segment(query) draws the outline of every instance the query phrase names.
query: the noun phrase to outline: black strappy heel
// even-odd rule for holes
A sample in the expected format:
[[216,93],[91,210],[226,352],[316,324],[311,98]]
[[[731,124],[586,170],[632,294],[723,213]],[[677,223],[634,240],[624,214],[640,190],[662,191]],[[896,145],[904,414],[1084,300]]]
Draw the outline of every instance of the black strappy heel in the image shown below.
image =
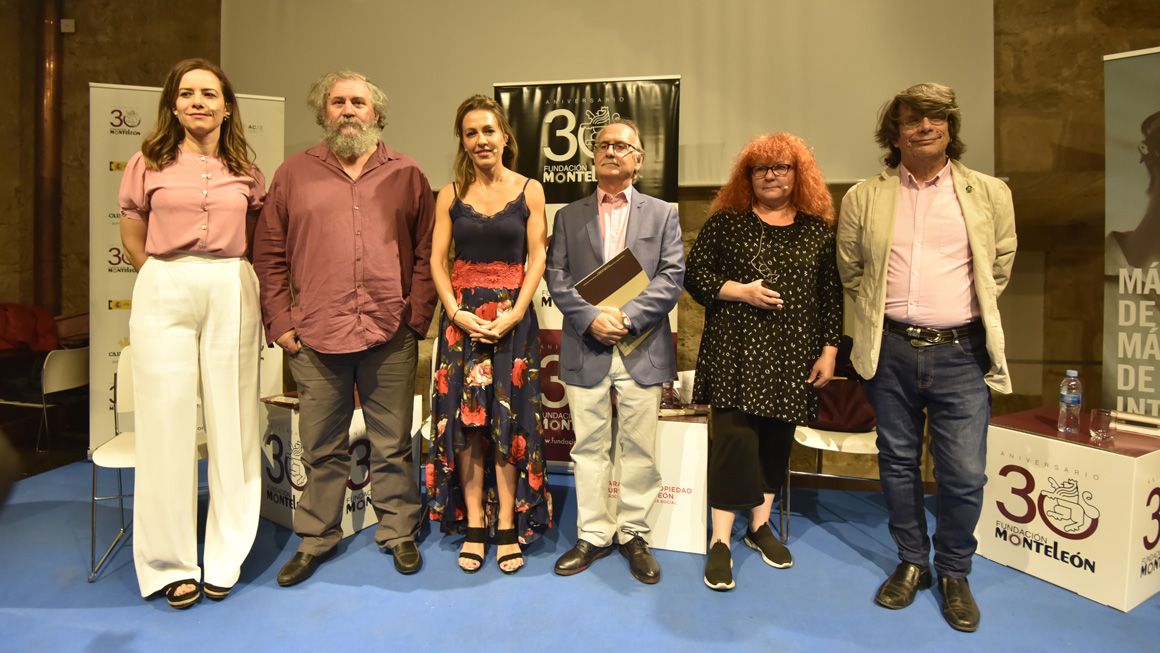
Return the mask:
[[[505,545],[519,544],[517,530],[515,527],[507,529],[498,529],[496,532],[495,544],[498,546]],[[502,566],[505,562],[517,560],[524,562],[524,556],[522,550],[519,552],[498,557],[497,562],[502,572],[507,575],[511,575],[516,573],[525,566],[524,564],[509,570]]]
[[[461,570],[468,574],[472,574],[478,572],[482,568],[486,549],[483,555],[472,553],[460,552],[458,557],[460,562],[459,566]],[[485,544],[488,530],[486,527],[467,527],[466,534],[465,544]],[[462,565],[463,560],[475,561],[479,564],[473,568],[467,568]]]

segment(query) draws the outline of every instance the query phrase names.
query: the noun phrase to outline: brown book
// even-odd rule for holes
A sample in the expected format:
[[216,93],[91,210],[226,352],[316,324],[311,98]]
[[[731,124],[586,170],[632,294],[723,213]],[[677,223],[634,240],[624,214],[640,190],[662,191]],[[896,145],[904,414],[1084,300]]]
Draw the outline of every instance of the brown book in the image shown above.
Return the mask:
[[[609,260],[576,283],[575,289],[585,301],[595,306],[603,305],[621,308],[645,290],[650,280],[640,264],[629,248],[625,248]],[[616,344],[622,356],[627,356],[652,332],[651,328],[635,336],[630,334]]]

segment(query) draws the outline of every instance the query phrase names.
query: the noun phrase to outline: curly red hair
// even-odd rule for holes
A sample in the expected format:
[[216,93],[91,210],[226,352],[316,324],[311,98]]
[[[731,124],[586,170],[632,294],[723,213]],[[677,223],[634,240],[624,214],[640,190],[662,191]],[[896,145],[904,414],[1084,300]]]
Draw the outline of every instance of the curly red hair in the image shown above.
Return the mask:
[[763,163],[784,162],[793,164],[796,179],[790,202],[800,211],[821,217],[831,225],[834,221],[833,200],[810,146],[801,138],[789,133],[783,132],[759,136],[748,143],[738,155],[729,180],[718,192],[711,206],[711,213],[723,210],[741,213],[750,210],[754,200],[751,173],[752,166]]

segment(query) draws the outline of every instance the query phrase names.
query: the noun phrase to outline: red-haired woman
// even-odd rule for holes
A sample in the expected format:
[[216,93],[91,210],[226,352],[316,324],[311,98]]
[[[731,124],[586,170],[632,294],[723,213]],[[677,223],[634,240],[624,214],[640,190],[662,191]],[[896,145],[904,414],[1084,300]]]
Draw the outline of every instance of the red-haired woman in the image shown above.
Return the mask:
[[[457,561],[462,570],[471,574],[482,568],[488,532],[494,532],[498,566],[505,575],[517,572],[524,564],[520,543],[529,544],[551,525],[551,499],[545,479],[541,417],[538,322],[530,304],[544,272],[546,260],[545,194],[541,185],[509,169],[517,157],[517,145],[503,109],[489,96],[475,95],[462,102],[456,113],[454,132],[459,141],[455,162],[455,182],[444,187],[438,195],[432,246],[432,277],[444,310],[437,349],[432,415],[433,444],[426,476],[432,521],[439,521],[444,533],[467,533]],[[449,273],[446,262],[454,244],[455,266]]]
[[[217,65],[203,59],[186,59],[170,69],[161,94],[157,124],[127,165],[119,191],[121,239],[138,274],[134,288],[130,321],[135,397],[136,466],[133,538],[136,572],[142,597],[163,590],[169,605],[179,609],[194,605],[202,595],[223,600],[234,585],[256,535],[260,501],[260,435],[258,431],[258,359],[261,343],[257,280],[247,258],[249,237],[265,196],[264,178],[254,164],[231,83]],[[208,471],[209,501],[203,566],[198,565],[197,521],[196,400],[201,391],[209,456]]]
[[710,428],[709,495],[712,520],[712,534],[704,581],[710,588],[721,591],[734,588],[730,543],[735,511],[747,511],[748,522],[744,543],[759,552],[765,563],[779,569],[793,566],[791,553],[773,534],[768,523],[775,492],[783,485],[796,425],[813,419],[818,411],[815,389],[826,385],[833,375],[842,321],[841,287],[836,268],[833,202],[809,146],[797,136],[782,133],[758,137],[741,150],[728,183],[719,191],[688,258],[685,287],[705,309],[705,325],[696,366],[694,401],[711,404]]

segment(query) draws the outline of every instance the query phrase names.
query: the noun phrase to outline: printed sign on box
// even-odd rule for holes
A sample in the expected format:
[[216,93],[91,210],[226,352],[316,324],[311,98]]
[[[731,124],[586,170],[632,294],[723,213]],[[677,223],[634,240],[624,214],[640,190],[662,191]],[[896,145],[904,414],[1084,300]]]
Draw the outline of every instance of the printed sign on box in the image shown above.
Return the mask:
[[1103,447],[1090,444],[1085,420],[1079,434],[1062,436],[1055,433],[1055,409],[1042,408],[993,419],[989,434],[983,511],[976,532],[979,555],[1025,572],[1099,602],[1128,611],[1160,590],[1160,439],[1120,432]]
[[[702,554],[706,553],[707,527],[707,480],[708,434],[705,418],[674,418],[660,420],[657,432],[655,455],[661,478],[661,489],[646,519],[651,531],[647,539],[652,548]],[[615,459],[608,491],[609,504],[613,505],[618,495],[620,467]]]
[[[263,490],[260,514],[265,518],[289,529],[293,530],[293,515],[302,492],[308,482],[301,460],[302,447],[299,437],[299,411],[295,408],[267,403],[269,422],[263,438]],[[349,448],[351,456],[351,469],[343,502],[342,532],[344,538],[378,522],[372,506],[369,470],[370,443],[365,434],[365,426],[361,409],[356,409],[351,422]]]

